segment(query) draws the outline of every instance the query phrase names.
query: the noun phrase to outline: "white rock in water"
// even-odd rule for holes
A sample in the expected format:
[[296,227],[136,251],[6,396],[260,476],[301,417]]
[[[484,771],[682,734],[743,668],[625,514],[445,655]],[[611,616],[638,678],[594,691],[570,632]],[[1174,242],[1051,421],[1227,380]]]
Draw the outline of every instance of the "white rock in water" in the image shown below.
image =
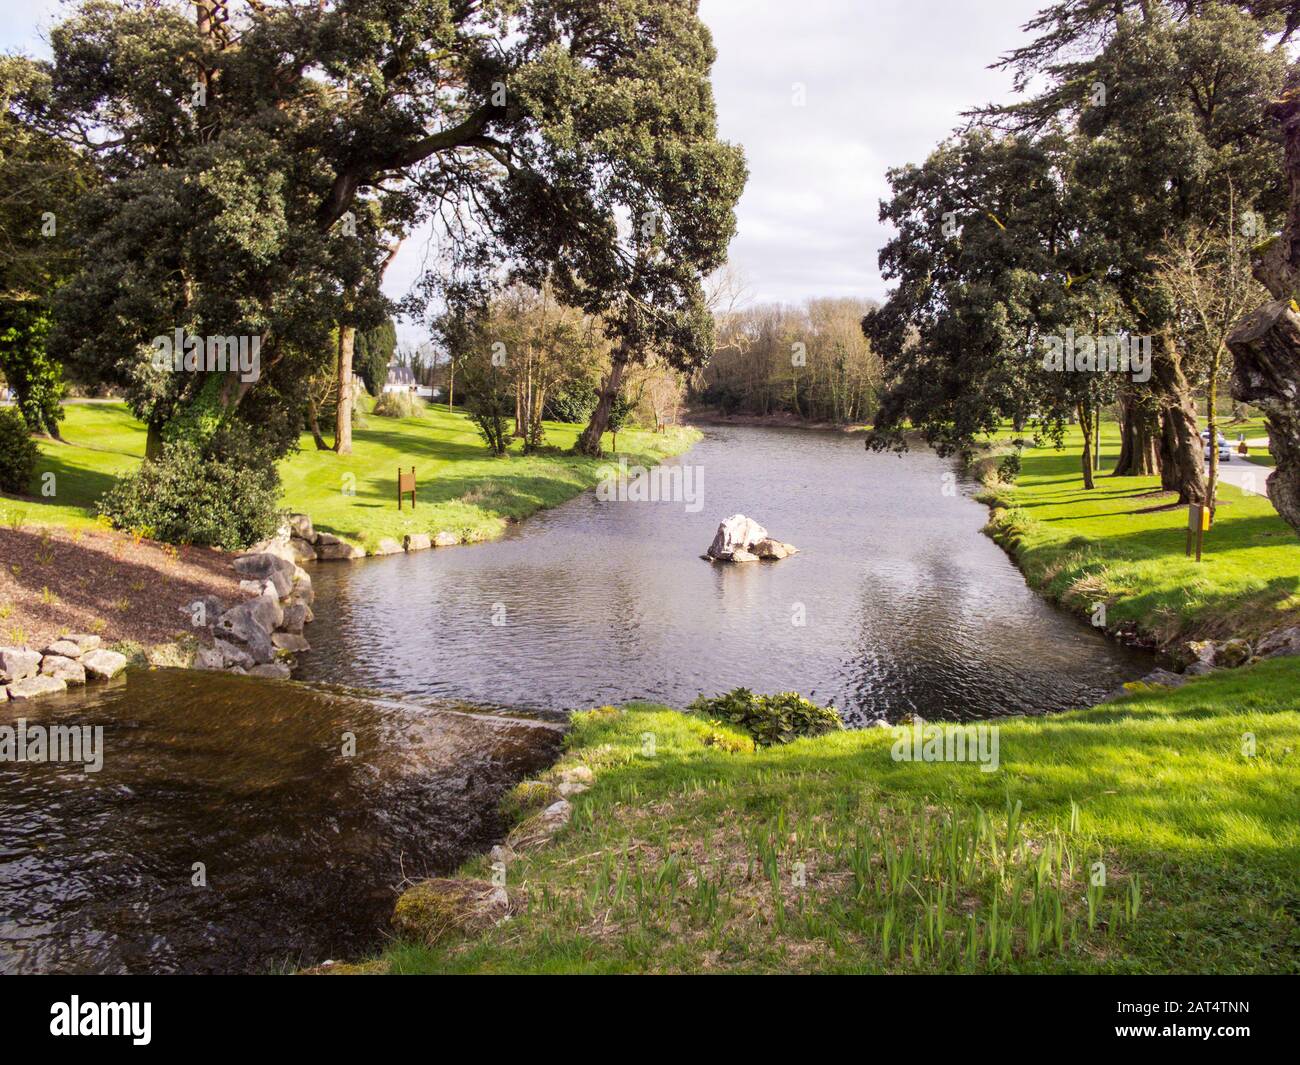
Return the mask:
[[722,521],[719,526],[708,552],[709,557],[717,559],[731,559],[735,551],[747,551],[769,537],[768,533],[761,525],[741,514],[736,514]]

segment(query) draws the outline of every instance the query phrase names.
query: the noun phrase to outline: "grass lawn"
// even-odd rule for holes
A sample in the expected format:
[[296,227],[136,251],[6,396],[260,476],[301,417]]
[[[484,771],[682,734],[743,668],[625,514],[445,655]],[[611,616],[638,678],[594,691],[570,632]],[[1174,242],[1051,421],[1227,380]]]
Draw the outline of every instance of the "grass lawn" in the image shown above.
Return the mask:
[[[1179,690],[1152,686],[1095,709],[998,722],[1000,767],[987,773],[971,762],[895,760],[893,731],[846,732],[747,754],[734,734],[671,709],[637,704],[577,715],[553,783],[564,768],[584,764],[596,774],[593,789],[574,797],[574,818],[547,847],[518,855],[505,866],[514,915],[482,932],[395,942],[361,971],[498,972],[1300,972],[1300,816],[1300,659],[1279,659],[1194,680]],[[1155,479],[1103,478],[1091,493],[1081,488],[1077,433],[1066,451],[1026,450],[1018,483],[997,490],[990,530],[1014,552],[1032,584],[1083,611],[1104,600],[1111,629],[1128,622],[1158,636],[1239,635],[1300,621],[1300,543],[1266,500],[1223,486],[1223,503],[1202,564],[1184,559],[1186,509],[1168,507]],[[481,857],[461,871],[470,878],[491,878],[489,860]],[[1111,424],[1104,452],[1113,462],[1119,440]],[[517,788],[513,805],[540,789]]]
[[[419,418],[395,420],[364,413],[354,431],[352,456],[317,451],[306,433],[299,451],[281,462],[285,508],[310,514],[316,527],[371,548],[384,536],[400,541],[406,533],[450,531],[465,541],[497,536],[508,522],[559,503],[596,484],[603,461],[559,453],[573,444],[582,427],[547,422],[547,441],[557,451],[527,456],[516,454],[501,459],[490,457],[467,416],[438,406]],[[0,508],[8,524],[47,524],[75,527],[95,524],[95,502],[118,476],[136,467],[144,455],[145,431],[122,404],[70,404],[62,427],[67,443],[42,442],[40,460],[29,498],[0,497]],[[691,446],[698,434],[682,427],[661,434],[633,430],[618,434],[619,455],[632,464],[652,465]],[[396,509],[396,468],[415,466],[419,488],[417,508]],[[44,474],[54,473],[54,496],[41,495]]]
[[[1205,555],[1201,564],[1185,557],[1187,509],[1169,505],[1172,497],[1159,494],[1159,479],[1100,476],[1093,491],[1084,490],[1079,467],[1080,438],[1076,429],[1060,453],[1048,447],[1024,450],[1021,475],[1014,486],[995,487],[985,498],[997,504],[988,531],[1013,553],[1031,585],[1080,612],[1091,613],[1098,602],[1105,602],[1107,628],[1132,623],[1164,644],[1176,639],[1255,634],[1300,620],[1300,538],[1276,513],[1268,498],[1249,494],[1222,483],[1215,527],[1205,534]],[[1103,468],[1113,465],[1119,442],[1116,424],[1103,424]]]
[[[730,753],[704,741],[722,731],[672,710],[641,705],[577,715],[561,766],[586,765],[596,773],[593,789],[574,798],[574,818],[546,848],[516,857],[505,869],[516,914],[480,935],[391,945],[375,968],[401,972],[833,971],[1300,972],[1300,825],[1294,800],[1300,785],[1300,661],[1292,658],[1202,678],[1177,691],[1153,690],[1093,709],[1000,724],[1000,769],[986,774],[974,763],[895,761],[893,731],[846,732],[751,753]],[[466,875],[491,877],[487,858],[466,867]],[[1090,886],[1099,862],[1104,863],[1105,886]]]

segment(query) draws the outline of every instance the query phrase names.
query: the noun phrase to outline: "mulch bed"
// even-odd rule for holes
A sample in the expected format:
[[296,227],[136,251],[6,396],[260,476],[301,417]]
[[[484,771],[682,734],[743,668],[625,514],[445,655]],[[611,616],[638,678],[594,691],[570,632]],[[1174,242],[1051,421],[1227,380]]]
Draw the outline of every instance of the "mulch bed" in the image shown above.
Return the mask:
[[97,633],[108,644],[128,639],[150,647],[196,633],[182,609],[204,595],[215,595],[228,605],[246,598],[227,552],[201,547],[174,547],[106,529],[71,530],[49,527],[34,527],[18,529],[0,528],[0,645],[27,644],[39,650],[65,632]]

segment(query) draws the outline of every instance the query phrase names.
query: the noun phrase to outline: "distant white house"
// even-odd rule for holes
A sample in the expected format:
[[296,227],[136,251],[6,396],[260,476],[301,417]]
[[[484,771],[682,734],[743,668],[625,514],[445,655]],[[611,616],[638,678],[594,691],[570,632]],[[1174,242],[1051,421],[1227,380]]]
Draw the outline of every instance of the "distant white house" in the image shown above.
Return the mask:
[[416,383],[413,372],[410,367],[392,361],[388,366],[387,378],[383,389],[384,393],[408,392],[427,399],[437,398],[440,393],[438,389]]

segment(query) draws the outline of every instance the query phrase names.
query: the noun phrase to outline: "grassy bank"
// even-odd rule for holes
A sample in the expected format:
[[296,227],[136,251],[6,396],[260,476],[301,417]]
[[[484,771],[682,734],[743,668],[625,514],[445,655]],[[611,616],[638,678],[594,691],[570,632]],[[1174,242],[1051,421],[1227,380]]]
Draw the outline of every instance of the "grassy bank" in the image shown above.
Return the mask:
[[[546,849],[516,857],[506,868],[515,915],[479,935],[446,937],[433,945],[394,943],[375,968],[399,972],[880,971],[1300,972],[1300,899],[1295,878],[1300,842],[1294,799],[1300,780],[1300,662],[1280,660],[1191,682],[1182,690],[1141,693],[1099,708],[1001,724],[997,772],[968,763],[895,761],[891,731],[848,732],[752,753],[730,753],[704,740],[718,731],[675,711],[644,705],[577,716],[562,766],[587,765],[596,775],[592,789],[574,798],[574,819]],[[465,874],[490,877],[487,859],[480,859]],[[1098,862],[1104,862],[1106,885],[1089,887]]]
[[[316,527],[371,548],[385,536],[400,541],[405,534],[447,531],[468,542],[498,536],[507,523],[557,504],[594,485],[603,462],[562,453],[574,443],[581,426],[546,422],[547,441],[555,450],[528,456],[491,457],[464,413],[430,408],[422,417],[399,420],[365,414],[354,430],[353,453],[347,457],[316,450],[309,435],[303,435],[299,451],[282,461],[283,503],[288,509],[310,513]],[[135,468],[144,457],[145,429],[122,404],[71,404],[62,428],[67,443],[42,442],[40,459],[28,498],[0,497],[0,509],[9,525],[39,524],[76,528],[95,524],[95,503],[117,477]],[[699,435],[682,427],[661,434],[632,430],[618,434],[619,455],[632,464],[651,465],[689,448]],[[396,469],[416,466],[419,487],[417,508],[396,509]],[[41,495],[45,483],[53,483],[54,495]]]
[[[1283,625],[1300,623],[1300,542],[1266,497],[1248,494],[1222,483],[1215,527],[1205,534],[1205,555],[1201,564],[1185,557],[1187,509],[1174,505],[1174,496],[1161,493],[1158,478],[1099,476],[1094,490],[1084,490],[1079,469],[1080,439],[1076,429],[1066,440],[1066,450],[1025,449],[1020,476],[1014,485],[994,488],[984,498],[995,506],[988,531],[1014,556],[1032,586],[1075,610],[1091,615],[1097,602],[1105,602],[1107,627],[1133,626],[1165,645],[1181,639],[1255,635]],[[1112,466],[1119,444],[1117,426],[1103,425],[1104,466]]]
[[[578,715],[553,781],[577,765],[594,771],[593,788],[573,797],[573,819],[544,848],[515,855],[504,867],[513,915],[485,929],[394,942],[365,972],[1300,972],[1300,823],[1294,799],[1300,780],[1300,659],[1279,659],[1194,680],[1181,689],[1148,687],[1097,708],[998,722],[999,766],[991,773],[970,762],[897,760],[894,731],[846,732],[753,752],[733,733],[668,708],[638,705]],[[991,529],[1014,553],[1034,586],[1084,611],[1105,600],[1111,628],[1127,622],[1164,637],[1263,631],[1295,618],[1300,566],[1295,536],[1265,500],[1224,485],[1224,504],[1201,566],[1183,558],[1185,509],[1170,509],[1153,479],[1106,479],[1090,494],[1080,487],[1077,451],[1027,450],[1017,486],[999,490]],[[465,877],[491,878],[489,858],[462,869]],[[1118,442],[1111,426],[1106,451],[1113,460]]]

